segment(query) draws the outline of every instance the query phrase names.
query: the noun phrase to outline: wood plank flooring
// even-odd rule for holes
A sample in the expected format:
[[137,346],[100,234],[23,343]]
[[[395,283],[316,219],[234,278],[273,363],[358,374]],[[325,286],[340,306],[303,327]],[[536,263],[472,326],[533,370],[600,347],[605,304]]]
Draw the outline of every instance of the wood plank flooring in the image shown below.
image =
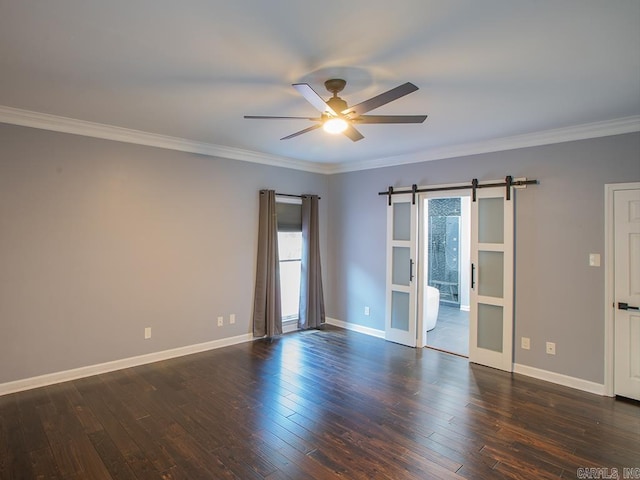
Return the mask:
[[638,404],[592,395],[525,377],[469,364],[465,359],[431,350],[416,350],[329,326],[322,331],[289,334],[272,342],[263,340],[0,397],[0,479],[425,479],[576,478],[580,468],[617,469],[621,479],[625,468],[640,468],[640,408]]

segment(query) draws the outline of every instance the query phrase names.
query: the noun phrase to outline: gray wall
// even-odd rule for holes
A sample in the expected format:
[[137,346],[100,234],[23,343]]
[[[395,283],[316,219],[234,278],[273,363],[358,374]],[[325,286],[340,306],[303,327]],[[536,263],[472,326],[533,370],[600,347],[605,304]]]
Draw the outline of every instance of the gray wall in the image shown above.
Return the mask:
[[[521,364],[600,383],[604,382],[604,268],[588,267],[588,253],[599,253],[604,256],[604,185],[608,183],[640,181],[640,134],[629,134],[574,142],[335,175],[329,181],[331,235],[329,241],[330,259],[328,285],[333,300],[327,314],[335,319],[384,330],[386,198],[376,194],[391,185],[399,187],[467,182],[475,177],[482,181],[504,178],[506,174],[538,179],[541,184],[516,192],[516,233],[515,362]],[[557,356],[545,355],[545,341],[556,341]],[[531,337],[531,351],[519,349],[520,336]],[[364,316],[364,305],[370,306],[370,316]]]
[[[327,314],[334,318],[379,329],[384,329],[386,199],[376,194],[388,186],[422,185],[502,178],[507,174],[539,179],[541,184],[516,193],[516,338],[531,337],[531,351],[515,350],[515,362],[600,383],[603,379],[604,268],[588,267],[588,253],[604,253],[604,183],[640,181],[640,133],[329,176],[0,124],[0,383],[89,365],[249,333],[255,271],[258,189],[268,187],[288,193],[316,193],[322,196],[321,222]],[[236,313],[236,326],[215,327],[216,316]],[[557,342],[557,356],[544,354],[544,341]],[[154,328],[151,340],[142,339],[145,326]],[[363,316],[364,305],[371,306],[371,317]]]
[[[104,362],[249,333],[255,275],[257,231],[258,189],[270,187],[285,193],[316,193],[327,199],[328,176],[266,166],[0,124],[0,383]],[[152,326],[152,339],[144,340],[144,327]],[[216,327],[216,316],[225,315],[225,327]],[[326,233],[326,208],[321,210],[321,226]],[[229,313],[236,313],[236,325],[227,325]],[[326,248],[326,237],[320,243]]]

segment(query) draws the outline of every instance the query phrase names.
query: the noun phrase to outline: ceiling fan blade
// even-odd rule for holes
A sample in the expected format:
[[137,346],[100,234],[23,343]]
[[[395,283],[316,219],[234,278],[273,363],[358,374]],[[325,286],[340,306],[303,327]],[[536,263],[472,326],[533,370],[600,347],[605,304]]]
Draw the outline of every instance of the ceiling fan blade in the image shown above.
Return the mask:
[[263,116],[249,115],[245,115],[244,118],[247,119],[304,119],[314,121],[320,121],[323,120],[319,117],[310,117],[288,116]]
[[319,124],[317,124],[312,126],[284,137],[279,140],[283,140],[290,139],[308,132],[312,131],[321,127],[323,125]]
[[351,125],[349,125],[345,131],[342,133],[346,136],[355,142],[360,140],[364,138],[364,136],[355,128]]
[[330,113],[331,115],[338,116],[336,112],[306,83],[292,84],[292,86],[310,103],[319,111],[323,113]]
[[355,122],[365,124],[400,124],[423,123],[427,117],[427,115],[361,115],[352,120]]
[[408,82],[406,83],[351,107],[342,112],[344,114],[354,113],[358,115],[365,113],[402,97],[419,89],[412,83]]

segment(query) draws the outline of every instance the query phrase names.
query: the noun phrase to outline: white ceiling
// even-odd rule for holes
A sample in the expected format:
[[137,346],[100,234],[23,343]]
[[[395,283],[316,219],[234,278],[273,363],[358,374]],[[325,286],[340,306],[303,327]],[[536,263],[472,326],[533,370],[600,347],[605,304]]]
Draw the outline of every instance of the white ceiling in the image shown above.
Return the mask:
[[[324,164],[372,164],[388,157],[404,159],[453,148],[588,124],[640,117],[640,0],[346,0],[223,0],[0,0],[0,105],[184,139],[281,158]],[[307,81],[319,94],[329,96],[322,83],[330,77],[346,78],[348,84],[341,96],[352,105],[410,80],[421,89],[370,113],[381,114],[429,114],[424,125],[359,125],[365,139],[355,143],[343,136],[331,136],[319,130],[283,142],[279,138],[311,125],[304,120],[244,120],[243,114],[315,116],[317,112],[289,85]]]

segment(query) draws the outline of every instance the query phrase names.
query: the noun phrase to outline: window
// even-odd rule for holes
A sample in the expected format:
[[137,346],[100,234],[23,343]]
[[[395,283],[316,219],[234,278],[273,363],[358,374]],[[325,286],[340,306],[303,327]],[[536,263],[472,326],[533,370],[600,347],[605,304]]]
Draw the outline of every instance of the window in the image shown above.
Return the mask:
[[281,300],[282,321],[293,320],[299,319],[299,304],[300,286],[301,268],[302,232],[278,232],[278,241],[280,268]]
[[302,236],[301,213],[301,199],[278,198],[276,205],[278,224],[278,251],[279,255],[282,322],[298,320],[299,316],[299,304],[301,273]]

